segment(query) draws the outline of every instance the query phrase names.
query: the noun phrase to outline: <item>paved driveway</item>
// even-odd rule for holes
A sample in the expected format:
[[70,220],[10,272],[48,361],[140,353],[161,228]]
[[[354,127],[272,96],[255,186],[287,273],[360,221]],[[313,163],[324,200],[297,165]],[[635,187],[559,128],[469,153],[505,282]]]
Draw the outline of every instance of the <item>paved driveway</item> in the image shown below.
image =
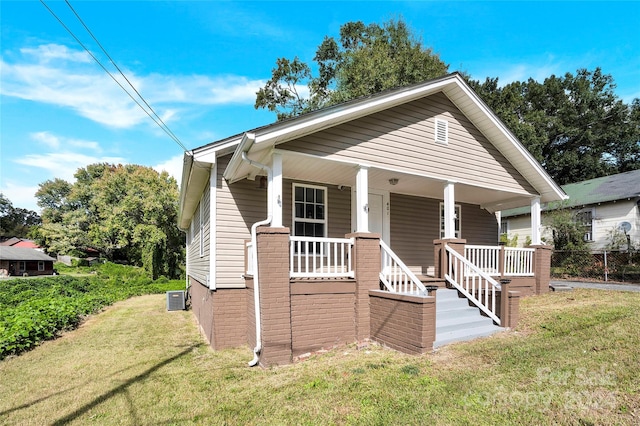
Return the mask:
[[608,290],[631,291],[640,292],[640,284],[634,284],[608,283],[600,282],[596,283],[588,282],[571,281],[557,280],[552,280],[551,283],[553,285],[564,285],[575,288],[580,288],[597,289]]

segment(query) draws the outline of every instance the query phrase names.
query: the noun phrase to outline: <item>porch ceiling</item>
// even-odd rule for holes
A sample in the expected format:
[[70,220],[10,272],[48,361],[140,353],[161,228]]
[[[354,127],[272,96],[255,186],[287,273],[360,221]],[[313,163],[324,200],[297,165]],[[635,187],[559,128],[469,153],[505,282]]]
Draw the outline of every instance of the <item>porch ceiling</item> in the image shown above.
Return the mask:
[[[283,162],[283,174],[285,178],[290,179],[338,186],[355,187],[356,181],[357,164],[340,162],[278,150],[282,154]],[[370,166],[368,175],[369,189],[388,191],[393,193],[438,199],[443,200],[445,180],[432,177],[414,175]],[[532,195],[525,193],[517,193],[504,191],[497,188],[488,188],[459,183],[455,183],[455,203],[466,203],[478,205],[492,212],[515,206],[529,206]],[[268,164],[267,152],[264,152],[264,157],[260,156],[260,160]],[[389,179],[398,179],[398,183],[392,186]]]

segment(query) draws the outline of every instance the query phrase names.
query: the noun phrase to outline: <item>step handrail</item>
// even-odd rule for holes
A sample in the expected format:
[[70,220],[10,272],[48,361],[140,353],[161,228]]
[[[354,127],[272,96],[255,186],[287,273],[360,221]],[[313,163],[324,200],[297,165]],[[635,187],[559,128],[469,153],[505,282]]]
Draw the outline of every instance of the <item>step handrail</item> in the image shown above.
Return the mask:
[[426,287],[423,284],[417,277],[391,249],[387,244],[380,240],[381,254],[381,270],[379,274],[380,280],[384,285],[388,291],[396,293],[427,295]]
[[[501,321],[497,314],[496,292],[501,290],[500,284],[488,274],[479,268],[459,253],[447,245],[444,246],[448,255],[448,270],[445,274],[445,279],[476,306],[499,325],[501,325]],[[465,271],[472,272],[466,274]]]

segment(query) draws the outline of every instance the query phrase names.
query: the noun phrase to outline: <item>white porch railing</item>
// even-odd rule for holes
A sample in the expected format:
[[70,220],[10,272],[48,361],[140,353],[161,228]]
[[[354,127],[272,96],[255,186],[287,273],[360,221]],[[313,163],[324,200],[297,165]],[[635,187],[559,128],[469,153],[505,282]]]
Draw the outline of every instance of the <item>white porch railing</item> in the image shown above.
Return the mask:
[[[534,276],[533,265],[533,258],[535,249],[529,248],[520,248],[492,246],[465,245],[465,257],[482,271],[491,276],[497,276],[501,275],[510,276]],[[502,272],[500,266],[500,251],[504,249],[504,263]],[[466,270],[466,274],[473,274],[473,270]]]
[[499,325],[502,323],[497,315],[496,292],[500,290],[500,284],[496,281],[487,273],[472,263],[463,256],[448,246],[445,246],[448,257],[448,268],[445,274],[445,279]]
[[427,291],[425,287],[422,283],[416,276],[401,260],[381,239],[380,241],[381,253],[381,262],[380,281],[384,284],[388,291],[396,293],[413,294],[426,295]]
[[[465,245],[465,257],[473,264],[488,275],[495,276],[500,275],[499,261],[500,255],[500,246],[489,246],[469,245]],[[470,270],[466,270],[465,273],[469,274],[474,273]]]
[[534,276],[534,267],[533,260],[535,249],[531,248],[518,248],[504,247],[504,276]]
[[290,236],[290,277],[295,278],[352,278],[355,276],[352,265],[352,248],[354,243],[354,239],[340,238],[323,238]]

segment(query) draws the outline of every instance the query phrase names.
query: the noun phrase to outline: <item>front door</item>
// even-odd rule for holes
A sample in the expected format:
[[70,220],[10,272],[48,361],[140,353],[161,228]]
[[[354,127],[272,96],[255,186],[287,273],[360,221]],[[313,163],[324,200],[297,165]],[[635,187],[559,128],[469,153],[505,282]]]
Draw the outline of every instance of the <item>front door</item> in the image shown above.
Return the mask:
[[[373,192],[370,191],[368,195],[368,205],[369,209],[368,214],[368,224],[369,232],[380,234],[384,242],[389,244],[389,193],[385,191],[380,191],[372,190]],[[352,227],[354,231],[357,227],[355,221],[355,189],[352,198]]]

